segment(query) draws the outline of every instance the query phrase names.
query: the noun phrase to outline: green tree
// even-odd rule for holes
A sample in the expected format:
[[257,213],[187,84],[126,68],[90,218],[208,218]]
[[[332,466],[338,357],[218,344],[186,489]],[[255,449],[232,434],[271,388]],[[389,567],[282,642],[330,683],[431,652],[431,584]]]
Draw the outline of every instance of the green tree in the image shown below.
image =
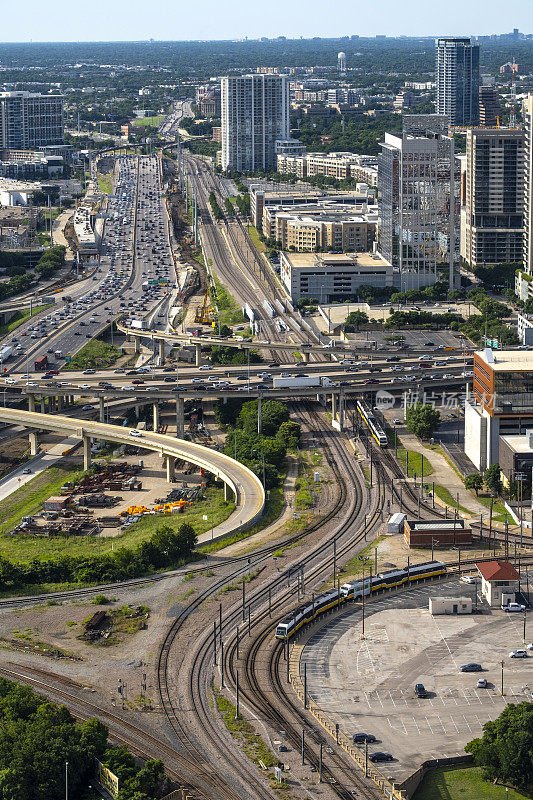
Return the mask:
[[477,496],[482,487],[484,483],[483,476],[480,474],[475,473],[465,477],[464,482],[466,488],[475,490]]
[[499,495],[502,489],[501,472],[499,463],[496,463],[487,468],[483,476],[485,484],[492,495]]
[[369,322],[369,318],[367,314],[359,310],[348,313],[345,323],[344,323],[343,327],[345,331],[358,330],[361,324],[366,324]]
[[423,439],[430,438],[439,426],[440,422],[440,414],[432,405],[426,404],[425,405],[419,402],[409,407],[406,413],[406,426],[408,430],[417,436]]
[[517,704],[508,704],[496,720],[487,722],[483,727],[483,736],[470,741],[464,749],[473,755],[476,765],[484,767],[484,777],[492,782],[497,780],[527,790],[533,788],[533,703],[524,702]]

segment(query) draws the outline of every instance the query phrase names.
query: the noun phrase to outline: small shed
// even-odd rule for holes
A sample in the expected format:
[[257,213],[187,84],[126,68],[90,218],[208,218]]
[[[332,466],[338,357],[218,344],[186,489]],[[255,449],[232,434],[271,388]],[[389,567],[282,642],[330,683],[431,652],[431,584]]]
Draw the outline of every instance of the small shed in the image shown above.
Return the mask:
[[69,503],[70,499],[70,494],[65,496],[53,496],[48,499],[44,501],[44,511],[51,512],[59,512],[65,509]]
[[447,615],[468,614],[472,614],[472,598],[468,597],[453,598],[451,597],[429,597],[429,610],[432,615]]

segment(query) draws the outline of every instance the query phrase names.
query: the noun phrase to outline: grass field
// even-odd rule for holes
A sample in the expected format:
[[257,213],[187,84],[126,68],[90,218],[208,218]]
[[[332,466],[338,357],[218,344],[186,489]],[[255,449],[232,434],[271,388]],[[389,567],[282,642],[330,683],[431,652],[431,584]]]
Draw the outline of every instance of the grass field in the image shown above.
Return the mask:
[[220,324],[232,325],[244,322],[244,317],[242,311],[231,294],[229,292],[226,286],[220,282],[213,272],[213,278],[215,283],[217,294],[217,303],[220,316]]
[[97,173],[97,177],[99,189],[103,192],[107,194],[112,194],[112,174]]
[[[435,484],[435,495],[438,496],[441,501],[451,508],[457,508],[457,498],[453,496],[449,490],[445,487],[439,484]],[[460,505],[458,509],[460,513],[472,514],[472,512],[468,509]]]
[[96,339],[88,342],[77,354],[73,356],[70,362],[62,367],[62,371],[76,371],[89,368],[104,367],[109,367],[113,365],[121,355],[120,350],[112,345]]
[[505,787],[484,781],[481,776],[481,768],[445,768],[429,771],[412,800],[525,800],[532,796],[518,792],[510,787],[507,793]]
[[158,116],[146,117],[133,120],[132,122],[133,126],[142,127],[147,127],[156,128],[162,123],[165,118],[164,114]]
[[[153,534],[157,528],[166,525],[176,529],[185,522],[191,524],[198,535],[211,529],[212,508],[214,526],[225,520],[234,509],[234,504],[224,502],[222,489],[209,488],[205,500],[196,503],[181,514],[145,516],[137,523],[115,537],[100,537],[100,550],[102,554],[123,547],[134,548]],[[26,563],[35,558],[42,560],[54,559],[60,556],[96,556],[99,551],[98,537],[62,537],[38,538],[31,536],[18,536],[14,538],[0,535],[0,554],[13,562]],[[64,483],[81,472],[52,467],[18,490],[3,502],[5,520],[0,529],[0,534],[12,529],[20,522],[23,515],[30,515],[42,510],[44,500],[57,493]]]
[[[408,477],[412,477],[415,475],[420,476],[422,472],[422,454],[416,451],[402,449],[398,449],[398,458],[405,472],[407,469],[407,458],[409,463],[408,468]],[[423,477],[427,477],[433,474],[434,470],[430,462],[426,456],[424,456],[423,473]]]
[[260,240],[259,235],[257,229],[253,225],[249,224],[248,227],[248,232],[255,246],[260,253],[266,251],[266,247],[264,243]]
[[0,326],[0,337],[9,334],[29,319],[49,308],[53,304],[48,304],[35,307],[33,307],[31,315],[29,309],[25,311],[17,311],[8,323]]
[[[493,502],[493,520],[504,523],[506,520],[512,525],[516,524],[513,518],[505,508],[503,504],[497,501]],[[477,498],[479,502],[485,506],[490,510],[490,498],[481,496]]]

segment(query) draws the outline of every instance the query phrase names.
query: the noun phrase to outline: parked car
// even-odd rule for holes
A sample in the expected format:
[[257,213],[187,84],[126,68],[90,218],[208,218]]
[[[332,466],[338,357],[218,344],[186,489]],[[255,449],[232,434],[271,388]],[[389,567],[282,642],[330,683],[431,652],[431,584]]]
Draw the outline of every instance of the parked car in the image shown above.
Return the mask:
[[423,684],[422,683],[419,683],[415,684],[415,694],[417,698],[427,698],[428,694]]
[[362,743],[375,743],[377,740],[375,736],[371,734],[361,732],[353,735],[353,741],[355,744]]
[[528,656],[527,651],[524,649],[517,649],[509,653],[509,658],[527,658]]
[[481,678],[477,680],[477,688],[486,688],[488,687],[488,683],[487,679],[483,678]]
[[371,762],[388,762],[394,760],[392,755],[388,753],[380,752],[376,752],[369,755],[368,757]]
[[477,672],[482,671],[482,666],[479,664],[474,662],[470,662],[466,664],[461,666],[460,667],[460,671],[463,672]]

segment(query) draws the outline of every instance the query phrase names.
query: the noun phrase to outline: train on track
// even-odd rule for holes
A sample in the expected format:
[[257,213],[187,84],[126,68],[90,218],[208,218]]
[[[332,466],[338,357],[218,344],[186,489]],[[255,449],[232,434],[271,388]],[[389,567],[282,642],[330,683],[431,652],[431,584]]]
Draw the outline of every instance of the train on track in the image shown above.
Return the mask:
[[366,425],[371,435],[380,447],[386,447],[388,444],[387,436],[377,421],[369,405],[364,400],[357,400],[357,410],[359,415]]
[[395,569],[372,576],[365,577],[363,590],[363,579],[341,585],[339,589],[333,588],[315,597],[306,603],[296,608],[280,621],[276,627],[275,638],[286,641],[299,629],[330,609],[341,606],[348,602],[362,601],[364,591],[365,597],[381,590],[395,588],[418,581],[446,575],[447,568],[445,563],[438,561],[430,561],[400,569]]

